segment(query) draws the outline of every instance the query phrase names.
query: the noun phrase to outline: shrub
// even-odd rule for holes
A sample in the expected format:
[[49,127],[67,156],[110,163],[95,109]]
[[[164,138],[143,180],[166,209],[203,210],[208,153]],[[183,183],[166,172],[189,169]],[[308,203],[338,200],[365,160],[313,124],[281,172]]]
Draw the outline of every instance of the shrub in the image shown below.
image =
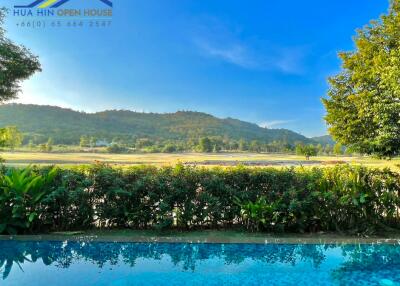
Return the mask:
[[163,153],[172,153],[177,151],[177,147],[175,145],[171,144],[167,144],[162,150]]
[[46,173],[41,175],[34,172],[29,168],[19,170],[17,169],[12,169],[6,174],[1,175],[0,180],[0,233],[7,232],[5,233],[15,234],[20,231],[30,229],[39,218],[41,210],[39,206],[45,195],[49,193],[51,190],[48,186],[54,179],[57,174],[57,169],[53,168]]
[[[136,229],[151,228],[162,229],[181,228],[219,228],[242,227],[251,230],[259,230],[277,232],[295,232],[338,231],[360,233],[372,233],[382,229],[399,228],[400,222],[399,208],[400,174],[387,170],[371,169],[364,167],[342,165],[330,168],[289,168],[285,169],[263,168],[217,168],[211,169],[183,166],[157,168],[150,166],[139,166],[126,169],[118,169],[99,164],[92,166],[60,171],[53,181],[45,187],[45,193],[39,201],[30,203],[29,207],[40,211],[29,231],[89,229],[93,227],[110,228],[132,228]],[[1,203],[0,213],[8,212],[9,205]],[[39,169],[38,174],[46,174],[49,169]],[[0,181],[0,188],[4,189],[4,181]]]
[[129,151],[129,149],[125,147],[118,144],[112,143],[114,144],[112,144],[106,148],[107,152],[110,153],[120,154],[123,153],[128,153]]

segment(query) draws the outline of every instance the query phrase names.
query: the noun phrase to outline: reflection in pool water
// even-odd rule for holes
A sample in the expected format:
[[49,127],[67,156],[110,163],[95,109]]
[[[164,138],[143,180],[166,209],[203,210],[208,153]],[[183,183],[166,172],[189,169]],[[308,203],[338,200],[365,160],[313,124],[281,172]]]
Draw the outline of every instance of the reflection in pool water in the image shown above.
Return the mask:
[[308,285],[400,285],[400,245],[371,244],[353,245],[308,244],[225,244],[145,243],[66,242],[32,242],[0,241],[0,285],[32,286],[39,285],[72,285],[77,286],[98,285],[120,286],[145,285]]

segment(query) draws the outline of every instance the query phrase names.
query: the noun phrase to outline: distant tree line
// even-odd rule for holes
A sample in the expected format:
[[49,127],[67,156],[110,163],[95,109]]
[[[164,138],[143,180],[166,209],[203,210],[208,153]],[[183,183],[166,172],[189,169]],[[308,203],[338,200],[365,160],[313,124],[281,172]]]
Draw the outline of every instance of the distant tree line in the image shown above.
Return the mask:
[[217,137],[206,137],[194,138],[187,140],[155,140],[147,138],[139,138],[133,142],[128,142],[114,138],[107,148],[110,152],[117,151],[121,153],[130,151],[128,150],[152,153],[163,153],[186,152],[216,153],[221,152],[251,152],[258,153],[262,152],[269,153],[293,153],[295,150],[295,145],[289,144],[285,142],[277,141],[268,143],[257,140],[239,140]]
[[295,151],[297,155],[301,155],[306,157],[307,161],[310,157],[320,155],[335,155],[337,156],[347,154],[349,155],[353,153],[350,149],[343,147],[341,143],[337,143],[333,146],[329,144],[323,146],[320,144],[315,145],[311,144],[307,145],[300,143],[296,145]]
[[[106,151],[110,153],[131,153],[135,152],[158,153],[193,152],[207,153],[230,152],[274,153],[279,153],[294,154],[304,156],[308,159],[313,156],[322,155],[336,155],[351,154],[352,151],[343,147],[339,142],[334,145],[328,144],[306,144],[299,142],[295,144],[290,144],[286,142],[276,141],[269,143],[256,140],[247,141],[243,139],[239,140],[217,137],[202,137],[198,139],[191,139],[187,141],[181,140],[174,141],[170,140],[154,140],[147,138],[139,138],[134,141],[125,141],[121,138],[116,137],[111,142],[91,136],[84,135],[80,137],[79,148],[93,149],[97,147],[105,147]],[[32,151],[50,152],[54,150],[55,144],[53,138],[49,137],[46,141],[38,144],[31,139],[23,145],[24,139],[24,135],[14,126],[0,128],[0,148],[8,150],[13,150],[22,146]],[[59,147],[65,146],[63,145],[56,145]]]
[[303,155],[307,158],[318,155],[342,155],[346,153],[351,153],[339,143],[334,145],[328,144],[306,144],[299,142],[295,144],[290,144],[286,142],[276,141],[269,143],[258,140],[236,140],[227,138],[215,137],[208,137],[194,138],[187,140],[159,140],[147,138],[139,138],[133,141],[126,141],[121,138],[116,137],[109,144],[106,140],[84,135],[80,140],[80,147],[85,148],[106,147],[106,150],[111,153],[124,153],[135,152],[158,153],[191,152],[211,153],[226,152],[242,152],[265,153],[289,153]]

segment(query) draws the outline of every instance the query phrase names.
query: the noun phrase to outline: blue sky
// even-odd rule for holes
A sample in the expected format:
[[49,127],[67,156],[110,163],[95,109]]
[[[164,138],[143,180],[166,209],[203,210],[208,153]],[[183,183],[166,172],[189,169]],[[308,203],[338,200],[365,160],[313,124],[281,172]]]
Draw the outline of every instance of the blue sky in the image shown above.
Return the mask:
[[[311,136],[327,134],[323,119],[324,111],[320,98],[325,95],[328,87],[326,81],[327,77],[339,71],[340,63],[336,55],[339,50],[352,50],[355,29],[361,27],[387,10],[389,2],[382,0],[307,0],[303,1],[175,0],[114,0],[112,26],[108,28],[65,28],[25,29],[16,26],[17,18],[9,17],[6,24],[10,38],[28,47],[39,56],[44,70],[24,83],[19,102],[56,105],[91,112],[107,109],[127,109],[148,112],[174,112],[178,110],[193,110],[207,112],[219,117],[232,117],[274,128],[287,128]],[[10,4],[27,4],[28,0],[0,0],[0,4],[10,7]],[[83,0],[71,0],[64,8],[72,7]]]

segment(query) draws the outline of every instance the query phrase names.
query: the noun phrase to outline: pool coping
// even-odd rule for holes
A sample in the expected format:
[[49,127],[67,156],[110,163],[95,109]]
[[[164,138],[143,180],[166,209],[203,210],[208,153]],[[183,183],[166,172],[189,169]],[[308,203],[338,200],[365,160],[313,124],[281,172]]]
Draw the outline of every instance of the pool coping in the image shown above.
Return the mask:
[[329,235],[297,235],[281,236],[266,234],[246,234],[241,233],[232,235],[228,234],[211,232],[197,237],[189,233],[168,235],[142,235],[138,234],[126,235],[86,233],[76,234],[55,234],[33,235],[0,235],[0,241],[71,241],[94,242],[115,242],[148,243],[203,243],[226,244],[304,244],[337,244],[341,245],[346,244],[383,244],[400,245],[400,235],[395,235],[392,237],[353,237],[328,234]]

